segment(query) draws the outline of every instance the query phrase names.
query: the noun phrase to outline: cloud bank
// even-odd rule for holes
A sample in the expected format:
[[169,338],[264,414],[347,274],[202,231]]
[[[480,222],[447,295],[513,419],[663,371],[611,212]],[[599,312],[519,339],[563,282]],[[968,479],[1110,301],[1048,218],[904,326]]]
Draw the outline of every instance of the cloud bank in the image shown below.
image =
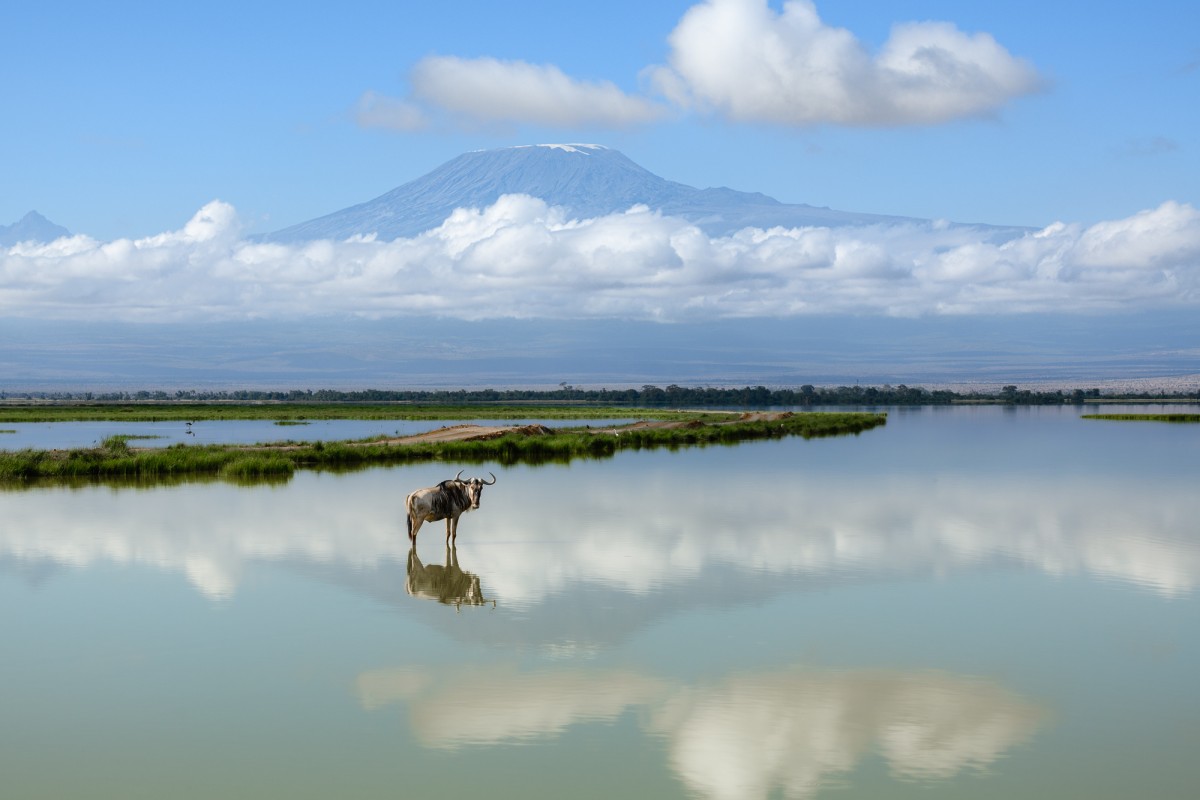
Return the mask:
[[668,64],[647,66],[639,77],[668,104],[625,92],[609,81],[583,81],[569,76],[556,66],[490,58],[426,57],[413,66],[409,78],[413,98],[401,100],[366,92],[359,101],[356,117],[360,125],[406,131],[422,129],[429,109],[437,109],[466,124],[521,123],[568,129],[587,127],[623,128],[657,121],[673,111],[686,110],[739,122],[802,126],[825,124],[878,127],[935,124],[993,113],[1013,99],[1040,89],[1043,81],[1033,66],[1011,54],[987,33],[967,34],[948,22],[911,22],[896,25],[878,53],[872,53],[850,31],[825,25],[811,0],[787,0],[778,13],[764,0],[706,0],[688,9],[668,39]]
[[442,225],[415,237],[385,242],[366,237],[288,245],[245,241],[233,206],[211,201],[180,229],[145,238],[101,242],[82,236],[0,249],[0,318],[157,322],[302,318],[330,313],[374,318],[431,315],[467,320],[509,318],[695,321],[842,313],[903,316],[1085,311],[1129,311],[1200,306],[1200,211],[1171,201],[1129,217],[1088,226],[1058,223],[1002,243],[992,242],[990,230],[934,223],[892,226],[744,229],[729,236],[710,237],[688,222],[639,207],[593,219],[575,219],[535,198],[509,194],[486,208],[456,210]]

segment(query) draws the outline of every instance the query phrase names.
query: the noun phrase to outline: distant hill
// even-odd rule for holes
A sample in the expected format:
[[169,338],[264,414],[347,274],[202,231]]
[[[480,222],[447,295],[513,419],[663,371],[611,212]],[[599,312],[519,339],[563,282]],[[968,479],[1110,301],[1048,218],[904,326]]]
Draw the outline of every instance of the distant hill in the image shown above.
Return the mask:
[[70,236],[71,232],[66,228],[50,221],[36,211],[30,211],[18,221],[10,225],[0,225],[0,246],[8,247],[24,241],[50,242],[62,237]]
[[[722,188],[699,189],[659,177],[618,152],[595,144],[521,146],[463,154],[417,179],[396,188],[372,200],[264,236],[266,240],[284,242],[345,238],[373,233],[384,240],[413,236],[440,225],[456,208],[489,206],[504,194],[520,193],[537,197],[582,219],[623,211],[638,203],[690,221],[711,235],[724,235],[746,227],[803,227],[909,223],[929,224],[927,220],[841,211],[801,204],[784,204],[768,196]],[[1003,239],[1023,233],[1024,229],[972,225],[990,230],[993,237]]]

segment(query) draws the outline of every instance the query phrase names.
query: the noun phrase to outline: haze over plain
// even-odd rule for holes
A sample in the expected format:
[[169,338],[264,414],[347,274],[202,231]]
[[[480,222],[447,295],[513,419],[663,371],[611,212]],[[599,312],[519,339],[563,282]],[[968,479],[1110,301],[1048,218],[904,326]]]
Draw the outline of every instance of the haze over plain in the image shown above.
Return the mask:
[[[0,248],[0,334],[6,341],[5,385],[116,384],[153,380],[187,384],[388,384],[558,381],[942,379],[1163,376],[1200,372],[1196,319],[1200,216],[1195,207],[1199,54],[1189,36],[1199,13],[1186,3],[1090,4],[1085,15],[1066,2],[963,9],[955,4],[714,0],[591,9],[473,3],[442,9],[353,4],[333,16],[301,10],[282,23],[266,10],[210,6],[201,17],[175,10],[22,8],[14,12],[0,99],[20,123],[0,133],[6,180],[0,222],[16,221],[33,208],[77,234],[54,243]],[[374,198],[467,151],[539,142],[597,142],[616,148],[655,175],[699,188],[722,187],[854,212],[934,221],[716,231],[640,207],[581,219],[534,197],[510,196],[458,214],[421,236],[269,244],[253,238]],[[1030,228],[1001,242],[939,220]],[[597,353],[596,341],[612,341],[616,352]]]

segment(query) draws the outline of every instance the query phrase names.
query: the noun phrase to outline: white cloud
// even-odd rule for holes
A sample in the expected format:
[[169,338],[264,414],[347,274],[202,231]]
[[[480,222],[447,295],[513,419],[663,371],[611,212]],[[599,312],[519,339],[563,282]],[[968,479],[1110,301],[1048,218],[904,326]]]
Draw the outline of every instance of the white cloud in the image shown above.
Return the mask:
[[1033,67],[1010,53],[986,33],[967,34],[944,22],[915,22],[896,25],[880,51],[874,57],[850,31],[825,25],[811,0],[788,0],[778,14],[763,0],[707,0],[689,9],[670,36],[669,66],[647,69],[651,82],[675,104],[715,112],[735,121],[792,125],[835,124],[865,126],[931,124],[992,112],[1014,98],[1037,90],[1042,82]]
[[412,70],[411,81],[415,96],[424,102],[463,118],[478,122],[527,123],[563,128],[590,126],[619,128],[651,122],[663,116],[665,109],[650,100],[629,95],[609,81],[582,81],[568,76],[555,66],[485,58],[468,59],[449,56],[430,56],[418,62]]
[[1167,202],[1155,209],[1142,211],[1128,218],[1100,223],[1082,232],[1075,247],[1075,261],[1081,266],[1099,270],[1133,270],[1152,271],[1171,270],[1176,264],[1200,262],[1200,239],[1196,237],[1199,213],[1191,206],[1174,202]]
[[630,318],[673,321],[826,313],[899,315],[1131,310],[1200,305],[1200,211],[1175,201],[1122,219],[1085,226],[1059,223],[1000,244],[985,229],[927,224],[830,228],[748,229],[714,239],[684,220],[635,207],[626,212],[581,221],[528,196],[510,195],[483,209],[458,209],[441,226],[415,237],[384,242],[367,237],[289,245],[244,241],[234,208],[217,200],[207,205],[181,229],[141,239],[101,242],[82,236],[0,249],[0,317],[132,321],[295,318],[332,312],[377,317],[435,314],[471,320],[490,318]]

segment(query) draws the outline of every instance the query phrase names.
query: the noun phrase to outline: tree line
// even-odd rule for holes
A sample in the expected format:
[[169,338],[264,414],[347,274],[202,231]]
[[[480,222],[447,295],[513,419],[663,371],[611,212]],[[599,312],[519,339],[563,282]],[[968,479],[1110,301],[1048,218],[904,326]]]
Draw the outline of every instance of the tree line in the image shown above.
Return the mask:
[[585,389],[562,383],[557,389],[357,390],[207,390],[83,392],[42,392],[22,393],[0,392],[0,400],[25,400],[110,403],[169,402],[413,403],[445,405],[463,405],[509,403],[578,404],[683,407],[856,406],[944,405],[969,402],[1027,405],[1081,404],[1096,399],[1137,401],[1200,400],[1200,392],[1103,393],[1097,388],[1068,390],[1031,390],[1008,384],[998,391],[959,391],[897,385],[820,387],[808,384],[793,388],[770,388],[763,386],[733,388],[642,385],[641,389]]

